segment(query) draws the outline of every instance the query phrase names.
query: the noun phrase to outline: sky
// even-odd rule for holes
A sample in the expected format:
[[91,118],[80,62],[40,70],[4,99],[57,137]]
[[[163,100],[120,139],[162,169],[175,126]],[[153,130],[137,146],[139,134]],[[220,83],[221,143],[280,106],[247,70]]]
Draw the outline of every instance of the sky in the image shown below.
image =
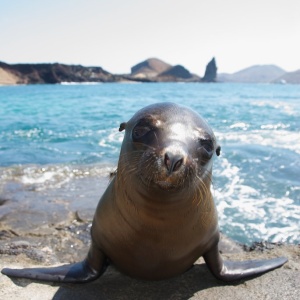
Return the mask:
[[155,57],[173,65],[182,64],[191,72],[203,76],[207,64],[214,56],[220,73],[232,73],[253,65],[274,64],[288,71],[300,70],[300,0],[158,0],[0,0],[0,60],[9,63],[51,63],[80,64],[86,66],[100,66],[110,72],[118,74],[129,73],[132,66],[151,57]]

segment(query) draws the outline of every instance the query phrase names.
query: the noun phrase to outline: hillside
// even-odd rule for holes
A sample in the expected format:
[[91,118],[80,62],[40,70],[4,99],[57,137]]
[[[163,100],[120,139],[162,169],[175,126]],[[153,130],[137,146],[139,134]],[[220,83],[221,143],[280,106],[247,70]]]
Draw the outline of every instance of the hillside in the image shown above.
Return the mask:
[[300,68],[299,70],[292,72],[288,72],[284,74],[276,79],[271,82],[273,83],[277,83],[286,84],[284,83],[293,84],[300,84]]
[[273,81],[279,77],[286,73],[283,69],[277,66],[273,65],[255,65],[239,71],[235,73],[231,74],[218,74],[217,81],[222,82],[231,82],[252,83],[268,83]]
[[131,74],[126,79],[137,81],[152,82],[201,82],[201,78],[198,76],[189,72],[185,67],[181,65],[177,65],[173,66],[159,59],[155,58],[150,58],[136,65],[131,68]]
[[140,63],[139,63],[131,68],[131,76],[136,77],[144,78],[145,77],[152,78],[156,76],[161,73],[166,71],[172,67],[171,65],[159,59],[155,58],[150,58]]
[[194,82],[200,82],[201,78],[200,77],[189,72],[187,69],[180,65],[175,65],[169,69],[164,72],[160,73],[156,78],[157,81],[166,82],[175,82],[179,81]]

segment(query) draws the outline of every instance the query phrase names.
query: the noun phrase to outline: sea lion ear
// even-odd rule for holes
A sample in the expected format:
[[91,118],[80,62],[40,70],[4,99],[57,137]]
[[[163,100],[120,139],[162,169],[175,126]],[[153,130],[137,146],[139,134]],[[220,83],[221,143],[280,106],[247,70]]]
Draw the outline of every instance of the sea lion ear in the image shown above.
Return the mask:
[[216,149],[216,155],[219,156],[221,151],[221,146],[218,145]]
[[125,122],[124,122],[120,124],[119,131],[120,132],[126,129],[126,127],[127,123]]

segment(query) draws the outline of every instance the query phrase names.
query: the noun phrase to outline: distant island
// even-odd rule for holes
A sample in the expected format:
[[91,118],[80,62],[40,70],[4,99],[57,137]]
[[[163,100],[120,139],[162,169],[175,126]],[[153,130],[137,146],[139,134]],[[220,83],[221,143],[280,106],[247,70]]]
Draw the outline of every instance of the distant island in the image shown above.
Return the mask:
[[[202,82],[202,77],[190,73],[187,69],[180,65],[173,66],[162,61],[156,58],[150,58],[132,67],[130,74],[112,74],[100,67],[87,67],[79,65],[69,65],[57,63],[49,64],[44,63],[38,64],[8,64],[0,61],[0,84],[54,84],[68,82],[101,82],[105,83],[110,82]],[[208,65],[210,66],[206,72],[210,73],[209,81],[212,82],[216,81],[217,71],[215,60],[213,59]]]
[[283,83],[300,84],[300,70],[293,72],[288,72],[274,65],[262,65],[252,66],[232,74],[224,74],[226,73],[217,74],[217,67],[215,58],[208,62],[203,77],[193,74],[182,65],[177,65],[173,66],[157,58],[150,58],[133,66],[130,74],[113,74],[100,67],[89,67],[78,65],[69,65],[57,63],[17,64],[8,64],[4,62],[0,62],[0,85],[33,84],[54,84],[76,82],[76,83],[93,82],[105,83],[110,82],[206,82],[232,82],[255,83]]

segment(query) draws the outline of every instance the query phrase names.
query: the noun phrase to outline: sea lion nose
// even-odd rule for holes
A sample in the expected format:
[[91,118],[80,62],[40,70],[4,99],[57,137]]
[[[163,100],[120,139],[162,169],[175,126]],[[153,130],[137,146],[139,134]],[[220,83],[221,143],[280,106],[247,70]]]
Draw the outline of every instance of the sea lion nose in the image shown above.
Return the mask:
[[183,163],[184,159],[183,155],[179,154],[173,154],[169,152],[166,152],[164,158],[164,162],[169,173],[170,174],[179,170]]

